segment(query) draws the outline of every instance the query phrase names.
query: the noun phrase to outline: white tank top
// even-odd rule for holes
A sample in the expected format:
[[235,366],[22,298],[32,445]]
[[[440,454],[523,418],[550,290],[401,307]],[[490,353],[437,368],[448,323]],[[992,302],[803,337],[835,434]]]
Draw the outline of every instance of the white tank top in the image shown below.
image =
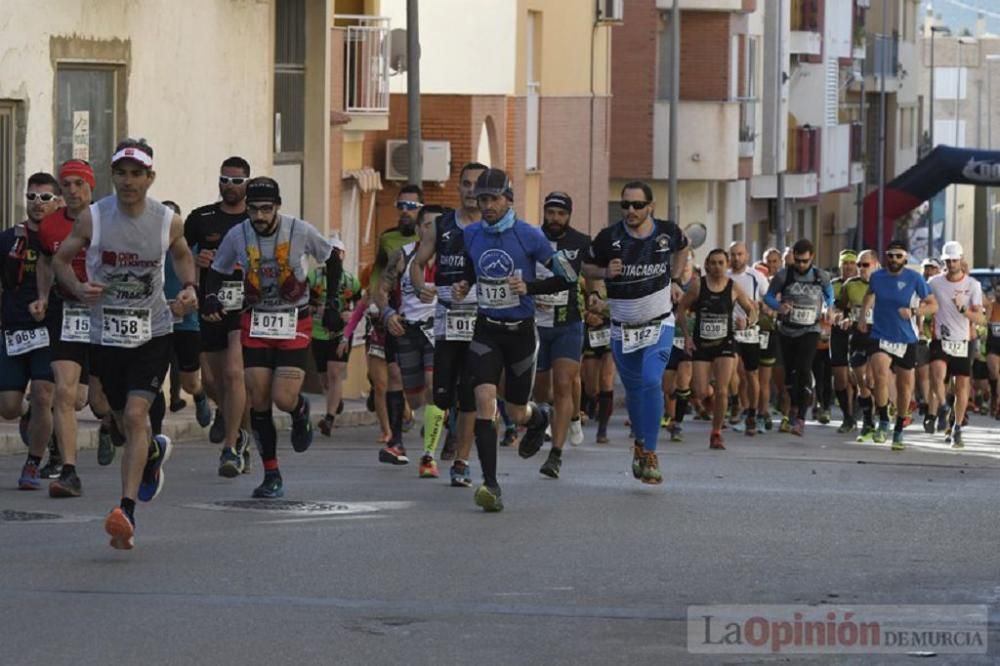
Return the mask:
[[400,279],[401,302],[400,313],[404,320],[411,322],[426,322],[432,320],[436,309],[437,299],[428,304],[421,301],[414,287],[410,274],[411,266],[416,253],[417,242],[412,242],[402,247],[404,262],[404,269]]

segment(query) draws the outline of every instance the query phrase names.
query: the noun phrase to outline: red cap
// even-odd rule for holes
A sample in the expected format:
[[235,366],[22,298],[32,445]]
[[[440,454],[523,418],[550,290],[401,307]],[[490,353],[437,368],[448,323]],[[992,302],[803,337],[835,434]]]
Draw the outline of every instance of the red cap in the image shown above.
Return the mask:
[[81,178],[90,185],[92,189],[96,187],[96,181],[92,167],[86,161],[75,159],[65,161],[60,168],[58,175],[59,181],[65,177],[70,176],[76,176]]

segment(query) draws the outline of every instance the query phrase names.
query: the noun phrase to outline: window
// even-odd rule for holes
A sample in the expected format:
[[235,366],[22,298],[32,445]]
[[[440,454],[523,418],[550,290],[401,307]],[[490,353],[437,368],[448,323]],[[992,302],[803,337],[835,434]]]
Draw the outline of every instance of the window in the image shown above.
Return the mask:
[[276,7],[275,37],[274,126],[274,150],[276,162],[301,161],[305,142],[305,55],[306,51],[305,34],[305,0],[278,0]]
[[539,104],[540,80],[539,52],[541,41],[541,16],[539,12],[529,11],[527,15],[526,32],[526,80],[527,84],[526,109],[526,161],[525,166],[528,171],[537,170],[539,166],[539,136],[540,114]]
[[936,101],[949,100],[956,100],[956,92],[959,100],[966,100],[967,80],[968,69],[964,67],[959,68],[949,67],[936,67],[934,73],[935,77],[934,82],[934,97]]
[[671,12],[661,12],[657,37],[657,74],[656,97],[660,100],[669,100],[672,70]]
[[54,161],[57,165],[68,159],[83,159],[94,165],[96,185],[94,193],[95,200],[111,193],[110,171],[107,167],[110,163],[113,151],[117,141],[118,115],[123,107],[121,77],[124,70],[119,66],[85,66],[74,64],[60,63],[57,68],[57,90]]
[[7,229],[15,224],[15,201],[21,199],[15,195],[15,166],[17,162],[14,145],[16,119],[14,103],[0,101],[0,229]]
[[914,131],[915,109],[913,107],[900,109],[900,129],[899,144],[901,149],[909,149],[913,148],[915,141]]

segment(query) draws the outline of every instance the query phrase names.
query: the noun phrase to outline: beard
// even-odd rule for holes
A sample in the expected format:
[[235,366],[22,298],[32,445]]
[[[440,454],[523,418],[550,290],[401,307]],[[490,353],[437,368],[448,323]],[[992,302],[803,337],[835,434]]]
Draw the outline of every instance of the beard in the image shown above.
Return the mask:
[[545,223],[543,226],[543,231],[550,240],[558,238],[565,234],[567,227],[568,229],[569,224],[549,223]]

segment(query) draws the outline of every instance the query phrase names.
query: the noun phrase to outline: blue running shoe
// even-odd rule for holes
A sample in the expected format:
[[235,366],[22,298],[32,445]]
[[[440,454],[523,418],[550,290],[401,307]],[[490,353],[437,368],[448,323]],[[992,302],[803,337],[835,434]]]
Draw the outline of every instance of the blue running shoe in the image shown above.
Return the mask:
[[164,476],[163,465],[169,458],[172,451],[172,443],[169,437],[161,434],[153,437],[149,452],[149,456],[144,469],[142,479],[139,486],[137,497],[139,501],[148,502],[154,499],[162,491],[164,484]]
[[252,493],[252,498],[269,499],[274,499],[283,497],[283,481],[279,471],[265,472],[265,476],[263,481]]

